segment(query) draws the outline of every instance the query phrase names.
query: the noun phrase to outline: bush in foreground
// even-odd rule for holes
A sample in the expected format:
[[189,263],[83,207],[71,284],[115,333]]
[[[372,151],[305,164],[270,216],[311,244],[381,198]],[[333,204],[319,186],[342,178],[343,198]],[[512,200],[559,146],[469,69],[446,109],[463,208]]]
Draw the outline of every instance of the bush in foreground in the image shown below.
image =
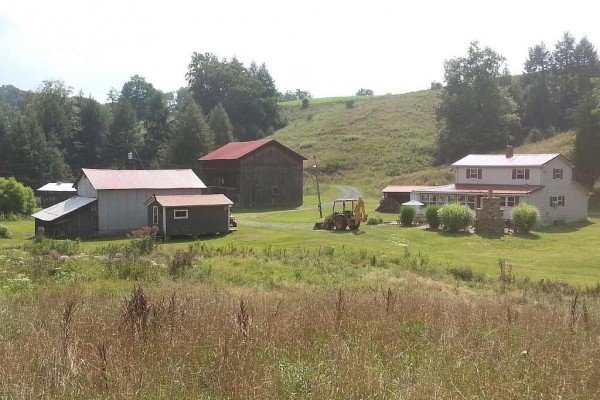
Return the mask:
[[538,224],[539,220],[539,213],[538,209],[534,206],[528,204],[522,203],[515,207],[512,212],[512,216],[513,222],[517,232],[522,233],[528,233]]
[[440,208],[438,213],[442,227],[452,232],[456,232],[467,229],[472,224],[473,217],[471,209],[467,206],[459,204],[449,204]]
[[12,236],[10,231],[7,226],[1,225],[0,226],[0,238],[3,238],[8,239]]
[[431,229],[438,229],[440,225],[440,220],[438,212],[441,207],[442,206],[435,205],[431,205],[426,208],[425,216],[426,214],[426,219],[428,224]]
[[400,217],[400,221],[403,226],[411,226],[416,215],[416,210],[414,207],[410,206],[405,206],[401,207]]

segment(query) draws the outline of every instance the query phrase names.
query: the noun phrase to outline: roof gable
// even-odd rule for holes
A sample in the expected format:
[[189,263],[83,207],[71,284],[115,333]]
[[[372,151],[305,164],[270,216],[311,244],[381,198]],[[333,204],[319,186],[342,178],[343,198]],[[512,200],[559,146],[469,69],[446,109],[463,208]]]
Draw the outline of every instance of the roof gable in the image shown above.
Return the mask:
[[207,187],[191,169],[159,170],[119,170],[97,169],[88,169],[84,168],[74,184],[77,185],[82,175],[86,176],[92,186],[97,190],[121,190],[144,189],[203,189]]
[[237,160],[242,158],[262,147],[271,144],[279,146],[302,160],[306,160],[306,158],[292,150],[286,146],[273,139],[269,139],[267,140],[260,140],[245,142],[232,142],[225,145],[199,159],[199,161],[220,160]]
[[504,154],[494,154],[490,155],[476,154],[471,154],[466,156],[452,164],[452,166],[503,167],[527,167],[541,166],[558,157],[563,158],[566,162],[570,164],[568,160],[558,153],[550,153],[548,154],[516,154],[509,158]]

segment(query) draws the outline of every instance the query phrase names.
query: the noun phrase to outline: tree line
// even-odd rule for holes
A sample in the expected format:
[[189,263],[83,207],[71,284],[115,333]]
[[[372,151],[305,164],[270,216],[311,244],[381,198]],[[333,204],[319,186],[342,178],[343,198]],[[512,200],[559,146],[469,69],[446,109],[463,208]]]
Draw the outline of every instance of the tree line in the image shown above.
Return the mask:
[[506,66],[504,57],[488,47],[481,47],[478,42],[471,43],[467,55],[447,60],[444,65],[444,78],[445,84],[440,93],[440,102],[437,109],[438,129],[438,162],[443,163],[450,162],[470,153],[486,153],[499,150],[508,144],[515,145],[537,141],[553,136],[555,132],[572,130],[576,131],[574,158],[578,180],[591,188],[600,176],[600,123],[600,62],[594,45],[585,37],[578,40],[567,31],[551,50],[543,42],[529,48],[523,74],[519,76],[511,76]]
[[[11,85],[0,86],[0,176],[11,176],[33,188],[51,181],[73,179],[81,167],[122,168],[143,167],[147,168],[192,167],[196,165],[197,158],[233,140],[246,141],[261,138],[284,126],[277,107],[280,94],[265,64],[259,65],[253,62],[247,67],[235,58],[222,60],[210,53],[193,53],[186,75],[188,85],[175,92],[165,93],[157,89],[143,77],[135,75],[118,90],[112,89],[108,94],[105,105],[82,93],[74,94],[73,89],[60,80],[44,81],[35,92],[22,91]],[[134,153],[134,160],[127,160],[130,152]]]

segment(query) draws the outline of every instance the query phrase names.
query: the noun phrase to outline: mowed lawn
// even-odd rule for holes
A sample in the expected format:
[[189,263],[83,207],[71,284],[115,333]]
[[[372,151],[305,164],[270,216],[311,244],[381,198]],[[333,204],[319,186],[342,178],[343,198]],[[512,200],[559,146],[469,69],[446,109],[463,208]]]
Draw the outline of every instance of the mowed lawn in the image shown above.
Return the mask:
[[[593,213],[590,223],[545,228],[526,236],[508,235],[497,238],[487,238],[472,234],[453,234],[431,231],[423,228],[388,225],[369,226],[364,223],[357,232],[312,231],[314,222],[319,220],[317,209],[306,209],[246,214],[238,214],[238,229],[231,234],[223,237],[206,238],[201,241],[208,246],[217,247],[234,245],[261,249],[270,246],[278,248],[307,248],[314,249],[332,246],[338,251],[353,250],[363,250],[375,253],[380,257],[392,257],[403,254],[408,251],[414,254],[420,253],[429,258],[432,264],[440,268],[459,267],[468,267],[493,277],[499,274],[498,260],[503,259],[512,266],[514,275],[521,278],[528,277],[533,280],[547,279],[558,280],[581,286],[592,286],[600,281],[600,212]],[[0,239],[0,248],[18,246],[30,238],[33,231],[33,221],[4,222],[13,232],[13,239]],[[111,243],[124,242],[128,239],[106,241],[102,240],[83,242],[83,250],[90,252],[96,248]],[[191,240],[164,242],[163,249],[186,249]],[[389,220],[395,216],[386,215]]]

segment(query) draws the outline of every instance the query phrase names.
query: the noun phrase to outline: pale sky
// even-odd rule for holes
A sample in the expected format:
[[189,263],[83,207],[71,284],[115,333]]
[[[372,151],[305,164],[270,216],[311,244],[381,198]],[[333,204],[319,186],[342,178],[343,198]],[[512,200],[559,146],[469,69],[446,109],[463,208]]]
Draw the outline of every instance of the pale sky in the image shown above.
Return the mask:
[[25,90],[36,90],[43,80],[61,79],[75,90],[104,102],[111,87],[118,89],[133,75],[139,74],[161,91],[172,91],[186,85],[185,74],[193,52],[210,52],[222,58],[236,57],[247,66],[252,60],[266,64],[280,91],[300,89],[311,91],[313,97],[352,96],[360,87],[374,90],[375,94],[403,93],[427,89],[433,80],[443,81],[443,60],[466,54],[470,41],[476,40],[506,57],[510,73],[517,74],[522,72],[528,48],[542,41],[551,49],[565,31],[569,31],[578,39],[585,35],[600,51],[600,1],[565,0],[559,1],[519,0],[488,1],[436,0],[393,1],[233,0],[228,1],[128,0],[0,0],[0,85],[11,84]]

